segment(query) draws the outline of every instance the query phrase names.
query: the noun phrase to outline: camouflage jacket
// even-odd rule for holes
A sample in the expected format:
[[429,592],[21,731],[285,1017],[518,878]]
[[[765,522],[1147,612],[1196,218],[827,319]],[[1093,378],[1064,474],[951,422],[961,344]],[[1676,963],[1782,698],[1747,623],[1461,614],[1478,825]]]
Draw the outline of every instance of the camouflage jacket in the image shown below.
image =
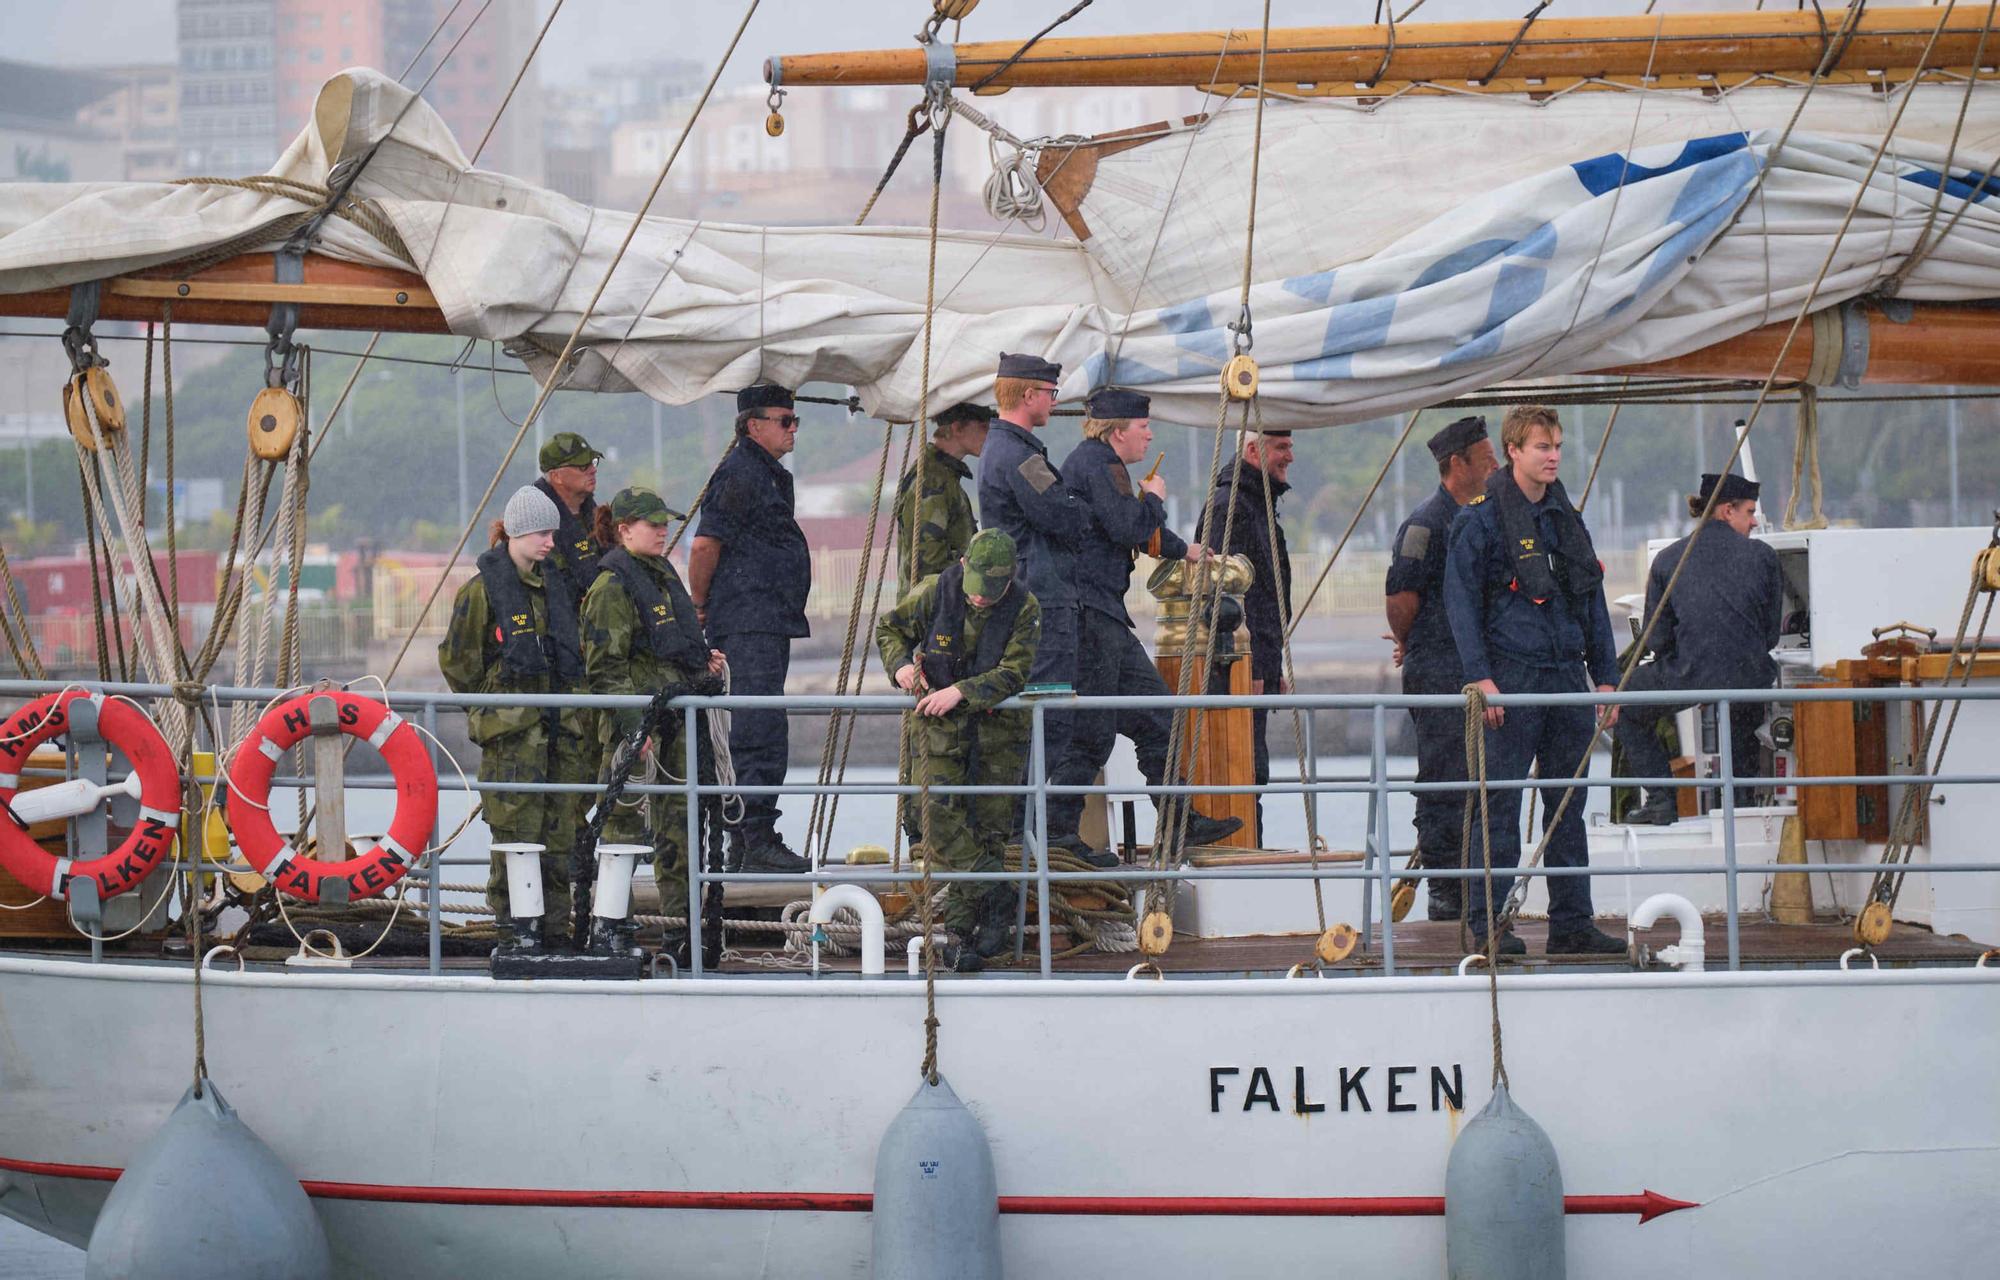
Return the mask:
[[[684,685],[700,673],[654,656],[636,605],[614,573],[602,570],[585,595],[579,622],[591,694],[652,696],[669,685]],[[604,740],[608,745],[637,727],[643,714],[639,708],[620,709],[605,717]],[[634,554],[633,560],[664,582],[680,580],[677,571],[668,559]]]
[[[971,500],[962,482],[972,477],[969,466],[939,449],[935,443],[927,440],[917,461],[904,475],[897,491],[895,511],[897,534],[896,567],[899,596],[908,592],[910,584],[939,573],[962,556],[978,527]],[[910,572],[911,538],[916,542],[914,575]]]
[[[454,600],[451,618],[438,650],[440,669],[452,691],[460,693],[583,693],[583,688],[563,688],[549,676],[509,677],[503,671],[496,620],[482,580],[475,576],[460,588]],[[530,707],[475,707],[467,710],[469,737],[483,747],[514,732],[543,725],[543,709]],[[533,568],[522,574],[538,632],[547,632],[547,615],[543,574]],[[593,712],[572,708],[560,712],[560,726],[574,735],[587,732]]]
[[[1032,594],[1024,599],[1001,660],[996,666],[956,682],[965,699],[945,721],[963,723],[969,715],[990,710],[1025,687],[1039,641],[1041,610]],[[893,681],[895,672],[908,663],[931,632],[937,612],[938,577],[932,576],[918,583],[878,624],[876,635],[879,654]],[[977,651],[981,631],[994,610],[966,607],[963,644],[967,652]],[[1001,716],[1014,727],[1025,727],[1024,712],[1007,712]],[[1017,579],[1010,589],[1025,591],[1025,586]]]

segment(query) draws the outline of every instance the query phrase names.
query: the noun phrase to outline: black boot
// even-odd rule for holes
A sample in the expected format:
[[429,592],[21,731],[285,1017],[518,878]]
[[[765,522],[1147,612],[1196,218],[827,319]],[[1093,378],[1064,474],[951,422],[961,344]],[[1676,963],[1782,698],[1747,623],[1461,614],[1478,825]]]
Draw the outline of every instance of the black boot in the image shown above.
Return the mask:
[[1459,919],[1461,912],[1461,897],[1464,880],[1431,878],[1426,881],[1428,891],[1426,913],[1428,919],[1434,921]]
[[1051,839],[1050,846],[1052,850],[1064,852],[1100,869],[1112,869],[1122,865],[1122,860],[1114,851],[1094,849],[1078,835],[1067,835]]
[[1679,820],[1676,793],[1669,789],[1656,789],[1646,792],[1644,804],[1626,814],[1627,825],[1672,825]]
[[750,837],[744,847],[740,869],[747,872],[766,873],[799,874],[810,870],[809,861],[792,851],[773,830],[759,832]]
[[982,900],[979,917],[972,934],[973,949],[982,961],[996,957],[1012,950],[1014,939],[1014,916],[1018,898],[1017,891],[1010,887],[1002,887],[988,892]]
[[1191,812],[1187,821],[1184,847],[1198,847],[1218,844],[1242,829],[1241,818],[1231,817],[1218,819],[1195,812]]
[[[1509,927],[1502,930],[1494,940],[1493,952],[1498,956],[1521,956],[1526,954],[1526,945]],[[1473,952],[1483,955],[1488,949],[1485,937],[1475,932],[1473,938]]]
[[496,919],[496,943],[490,954],[490,959],[496,961],[505,956],[511,956],[517,953],[519,938],[511,918],[504,917]]
[[1605,933],[1593,926],[1587,926],[1580,930],[1558,934],[1551,932],[1545,950],[1547,955],[1623,955],[1628,951],[1625,941]]
[[672,960],[682,973],[690,971],[692,967],[691,937],[687,929],[669,927],[664,933],[659,954]]

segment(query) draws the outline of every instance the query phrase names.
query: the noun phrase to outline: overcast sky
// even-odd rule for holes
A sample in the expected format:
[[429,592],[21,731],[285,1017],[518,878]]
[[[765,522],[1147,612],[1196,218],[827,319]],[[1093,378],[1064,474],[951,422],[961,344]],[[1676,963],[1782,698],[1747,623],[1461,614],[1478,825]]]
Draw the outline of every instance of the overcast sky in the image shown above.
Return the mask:
[[[537,59],[545,82],[579,81],[593,64],[660,54],[712,59],[720,54],[744,9],[741,0],[569,0]],[[155,61],[172,56],[175,0],[0,0],[7,58],[70,65]],[[907,47],[928,7],[920,0],[763,0],[727,79],[730,84],[756,80],[762,59],[769,54],[865,48]],[[1069,34],[1254,27],[1260,22],[1263,0],[1098,0],[1061,30]],[[1072,0],[985,0],[965,25],[964,39],[1025,38],[1065,9]],[[1292,26],[1371,22],[1376,0],[1272,0],[1273,25]],[[1422,19],[1517,16],[1532,8],[1530,0],[1426,0]],[[1571,15],[1643,12],[1646,0],[1558,0],[1549,12]],[[1655,11],[1751,9],[1755,0],[1661,0]],[[551,0],[537,0],[537,12],[546,14]]]

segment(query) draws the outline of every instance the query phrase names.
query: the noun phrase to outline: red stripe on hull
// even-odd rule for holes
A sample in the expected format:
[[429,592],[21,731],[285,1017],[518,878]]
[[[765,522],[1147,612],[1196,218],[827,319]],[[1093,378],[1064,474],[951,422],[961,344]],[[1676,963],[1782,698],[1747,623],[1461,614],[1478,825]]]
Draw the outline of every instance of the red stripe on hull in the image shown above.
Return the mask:
[[[869,1212],[873,1204],[870,1193],[645,1191],[409,1186],[302,1180],[301,1186],[314,1198],[373,1202],[508,1207],[634,1208],[739,1211]],[[1444,1197],[1242,1197],[1000,1196],[999,1213],[1048,1216],[1439,1217],[1446,1211]],[[1698,1204],[1647,1191],[1634,1195],[1566,1196],[1565,1213],[1580,1215],[1637,1215],[1641,1223]],[[0,1169],[46,1176],[105,1182],[115,1181],[122,1171],[111,1167],[35,1162],[0,1158]]]

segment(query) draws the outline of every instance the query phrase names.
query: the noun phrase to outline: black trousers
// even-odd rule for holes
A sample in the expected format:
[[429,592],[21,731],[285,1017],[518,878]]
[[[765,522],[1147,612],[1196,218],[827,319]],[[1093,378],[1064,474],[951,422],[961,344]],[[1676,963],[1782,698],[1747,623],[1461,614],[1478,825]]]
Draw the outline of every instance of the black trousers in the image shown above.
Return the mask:
[[[1663,778],[1671,776],[1671,761],[1657,734],[1657,723],[1697,704],[1690,702],[1677,704],[1633,705],[1623,706],[1615,732],[1617,745],[1621,748],[1629,776]],[[1733,774],[1739,781],[1761,777],[1761,745],[1755,737],[1767,714],[1768,706],[1764,701],[1730,703],[1729,735]],[[1656,662],[1637,667],[1626,686],[1628,691],[1656,691],[1674,688]],[[1683,744],[1683,753],[1688,753],[1689,744]]]
[[[1411,708],[1417,739],[1417,781],[1421,783],[1466,782],[1464,712],[1460,708]],[[1455,868],[1462,865],[1464,808],[1468,792],[1418,792],[1415,800],[1416,866],[1430,868]],[[1402,690],[1408,694],[1458,693],[1462,685],[1455,671],[1436,673],[1406,669]],[[1450,907],[1449,914],[1456,917],[1462,880],[1433,880],[1428,888],[1434,905]]]
[[[775,709],[737,710],[733,713],[729,738],[737,783],[748,786],[776,786],[784,783],[788,762],[788,720],[784,711]],[[790,659],[790,637],[772,633],[744,632],[718,638],[715,643],[728,658],[732,694],[783,695]],[[753,835],[773,833],[778,817],[778,797],[774,795],[745,795],[742,830]]]
[[[1090,785],[1111,755],[1117,735],[1124,735],[1133,741],[1140,769],[1148,784],[1159,785],[1166,777],[1172,712],[1164,708],[1073,711],[1068,749],[1051,771],[1050,781],[1061,785]],[[1172,692],[1130,627],[1097,609],[1082,608],[1074,687],[1079,695],[1167,696]],[[1050,796],[1048,809],[1051,838],[1076,834],[1085,796]]]

